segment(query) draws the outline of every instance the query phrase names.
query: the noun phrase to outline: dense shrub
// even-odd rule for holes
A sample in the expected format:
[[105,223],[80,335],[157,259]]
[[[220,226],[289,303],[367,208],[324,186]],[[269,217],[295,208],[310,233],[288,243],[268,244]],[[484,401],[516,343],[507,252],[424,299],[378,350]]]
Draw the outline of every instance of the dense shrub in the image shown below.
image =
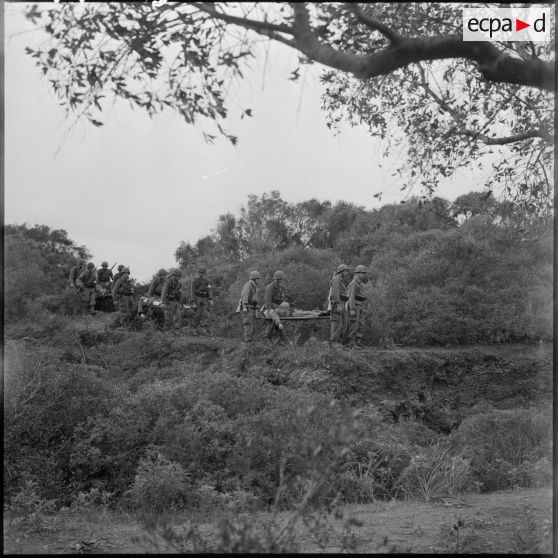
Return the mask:
[[456,451],[462,452],[471,461],[471,471],[481,490],[486,492],[519,486],[535,486],[547,484],[552,477],[551,466],[552,420],[548,413],[525,409],[516,410],[497,410],[466,418],[452,436],[453,444]]

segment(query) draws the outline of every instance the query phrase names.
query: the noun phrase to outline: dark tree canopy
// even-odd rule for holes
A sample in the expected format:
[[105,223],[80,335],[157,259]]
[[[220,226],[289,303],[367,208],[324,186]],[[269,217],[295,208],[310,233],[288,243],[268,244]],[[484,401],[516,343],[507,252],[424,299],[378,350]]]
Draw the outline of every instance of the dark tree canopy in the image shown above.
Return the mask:
[[[433,193],[440,179],[475,161],[494,168],[486,187],[506,192],[529,203],[532,210],[548,207],[552,188],[552,172],[554,62],[553,37],[546,43],[513,43],[463,42],[461,36],[461,8],[476,4],[408,3],[210,3],[109,3],[34,4],[25,9],[28,19],[42,26],[48,37],[43,44],[27,47],[68,111],[101,127],[101,114],[115,98],[122,98],[154,115],[167,107],[177,112],[189,123],[199,125],[210,143],[221,133],[236,144],[237,138],[223,127],[230,110],[227,95],[231,80],[242,79],[247,61],[258,53],[258,43],[265,39],[280,43],[299,53],[300,64],[319,63],[323,68],[321,77],[324,87],[323,105],[332,128],[342,120],[366,125],[372,134],[385,139],[386,153],[401,147],[408,155],[399,170],[403,189],[417,184]],[[295,67],[292,78],[296,80],[300,70]],[[247,107],[243,115],[253,114]]]

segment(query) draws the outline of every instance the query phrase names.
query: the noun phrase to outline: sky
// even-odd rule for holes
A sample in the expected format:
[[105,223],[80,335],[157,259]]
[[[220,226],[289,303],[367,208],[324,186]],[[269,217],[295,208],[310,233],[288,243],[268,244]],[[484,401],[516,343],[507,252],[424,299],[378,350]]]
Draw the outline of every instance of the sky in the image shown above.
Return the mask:
[[[344,200],[371,208],[401,201],[407,196],[393,174],[398,158],[382,160],[382,141],[370,137],[363,127],[344,126],[337,136],[327,128],[320,101],[319,65],[302,71],[298,84],[287,79],[298,65],[296,55],[283,45],[271,45],[266,66],[261,59],[254,62],[242,83],[231,91],[232,109],[227,129],[240,139],[235,148],[225,137],[207,145],[200,130],[185,123],[178,114],[167,112],[152,118],[119,100],[104,117],[104,126],[97,128],[84,121],[71,128],[63,110],[32,60],[23,49],[41,37],[19,13],[20,5],[5,5],[5,184],[4,199],[5,223],[45,224],[54,229],[65,229],[72,240],[87,247],[97,268],[102,261],[130,266],[132,277],[144,283],[161,267],[175,267],[174,253],[181,241],[193,243],[210,232],[223,212],[238,213],[250,194],[259,195],[278,189],[283,199],[294,203],[314,198],[333,202]],[[436,194],[451,200],[469,191],[482,189],[482,179],[471,171],[462,171],[441,186]],[[239,119],[244,108],[252,108],[253,118]],[[383,191],[381,202],[373,195]]]

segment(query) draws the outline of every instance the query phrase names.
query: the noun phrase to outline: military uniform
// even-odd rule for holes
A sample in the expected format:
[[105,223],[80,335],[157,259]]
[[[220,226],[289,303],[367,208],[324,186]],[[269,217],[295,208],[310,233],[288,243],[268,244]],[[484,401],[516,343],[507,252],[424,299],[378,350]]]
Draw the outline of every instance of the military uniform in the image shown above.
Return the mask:
[[330,342],[332,345],[342,343],[346,334],[347,324],[347,316],[346,303],[348,300],[348,285],[343,278],[341,273],[337,273],[331,281],[330,288],[330,300],[331,304],[330,317]]
[[[147,296],[152,297],[161,298],[162,290],[166,279],[168,275],[166,270],[161,270],[152,280],[148,290]],[[165,316],[164,311],[159,307],[153,306],[148,308],[148,313],[156,322],[158,329],[164,329]],[[139,311],[141,311],[140,307]]]
[[113,300],[117,301],[121,319],[121,325],[129,326],[137,312],[137,306],[133,289],[133,285],[129,276],[127,273],[122,273],[122,275],[114,285],[112,291]]
[[97,286],[103,289],[108,289],[110,292],[113,279],[113,274],[111,270],[106,267],[101,267],[97,273]]
[[156,275],[153,279],[150,285],[147,295],[149,297],[156,297],[160,298],[162,293],[163,286],[167,277],[166,275]]
[[284,336],[283,329],[278,312],[276,310],[285,299],[285,290],[283,286],[275,280],[273,282],[267,285],[265,293],[265,314],[266,318],[271,318],[271,320],[267,322],[266,329],[266,339],[272,339],[274,334],[276,332],[281,340]]
[[197,310],[196,316],[194,320],[194,325],[197,326],[207,327],[208,323],[208,309],[213,300],[212,288],[208,279],[204,276],[197,276],[192,282],[192,294]]
[[348,341],[358,347],[362,346],[362,341],[364,326],[364,303],[366,299],[365,288],[365,284],[361,277],[356,273],[348,288],[349,327],[348,337]]
[[83,264],[79,264],[72,267],[69,274],[69,280],[68,280],[70,287],[75,288],[73,289],[78,289],[78,284],[77,286],[76,281],[80,274],[83,272],[84,268]]
[[244,340],[248,343],[253,341],[255,327],[256,313],[258,306],[258,288],[256,282],[251,279],[245,283],[241,292],[240,303],[242,314],[242,319],[244,334]]
[[165,328],[169,329],[173,327],[178,328],[181,324],[181,315],[180,302],[182,294],[181,289],[181,282],[176,276],[171,274],[171,276],[166,279],[164,283],[161,295],[161,301],[166,306],[165,311]]
[[86,305],[90,307],[93,314],[96,302],[96,276],[93,268],[88,268],[81,272],[76,281],[76,285],[81,288],[82,298]]

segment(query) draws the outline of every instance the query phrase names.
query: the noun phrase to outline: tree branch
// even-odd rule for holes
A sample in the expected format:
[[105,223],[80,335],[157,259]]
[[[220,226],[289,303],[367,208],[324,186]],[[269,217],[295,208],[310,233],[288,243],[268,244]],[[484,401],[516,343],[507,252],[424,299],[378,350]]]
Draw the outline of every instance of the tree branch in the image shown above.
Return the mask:
[[510,136],[495,138],[483,134],[479,131],[469,130],[464,126],[458,113],[445,101],[432,90],[427,81],[423,68],[419,66],[421,77],[422,85],[425,90],[436,103],[441,108],[451,116],[459,129],[459,133],[479,140],[488,145],[505,145],[537,137],[542,138],[548,141],[551,140],[549,133],[542,127],[529,130]]
[[[253,30],[298,50],[309,59],[329,67],[353,74],[357,78],[364,80],[387,74],[416,62],[458,58],[466,59],[476,63],[478,69],[486,80],[534,87],[550,91],[554,91],[554,63],[534,58],[524,60],[505,54],[492,44],[487,42],[464,42],[460,35],[419,38],[402,37],[373,19],[361,14],[369,24],[389,38],[395,39],[389,47],[370,54],[362,54],[333,49],[330,45],[321,43],[310,24],[309,15],[305,3],[291,3],[294,16],[294,23],[292,27],[225,14],[217,11],[211,3],[192,3],[198,8],[218,19]],[[279,33],[294,35],[294,41],[286,38]]]
[[365,25],[370,29],[378,31],[388,39],[393,44],[397,44],[403,39],[399,34],[389,27],[368,15],[363,13],[357,3],[352,4],[348,4],[348,9],[354,14],[358,21],[359,21]]

